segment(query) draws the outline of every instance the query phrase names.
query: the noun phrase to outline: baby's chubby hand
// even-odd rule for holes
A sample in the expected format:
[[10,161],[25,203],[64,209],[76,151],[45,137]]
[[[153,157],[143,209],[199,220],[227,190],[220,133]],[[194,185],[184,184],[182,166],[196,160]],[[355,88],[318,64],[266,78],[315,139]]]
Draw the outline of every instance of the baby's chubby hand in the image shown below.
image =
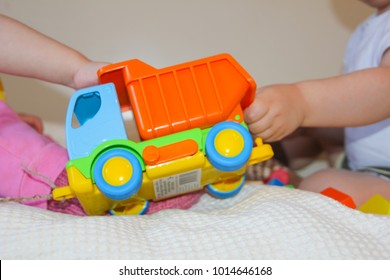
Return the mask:
[[301,106],[303,101],[298,88],[294,85],[274,85],[261,88],[258,89],[254,100],[249,107],[244,110],[244,117],[250,131],[254,137],[259,137],[268,142],[272,142],[280,140],[290,134],[302,124],[303,120],[303,110]]

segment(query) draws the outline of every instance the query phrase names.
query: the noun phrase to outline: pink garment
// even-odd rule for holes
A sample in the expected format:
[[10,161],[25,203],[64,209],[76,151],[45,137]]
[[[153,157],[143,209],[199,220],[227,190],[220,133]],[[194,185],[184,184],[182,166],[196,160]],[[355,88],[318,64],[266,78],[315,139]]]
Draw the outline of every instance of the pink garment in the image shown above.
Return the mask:
[[[25,167],[37,174],[41,174],[53,182],[63,170],[68,159],[67,153],[65,149],[48,138],[40,134],[20,119],[16,113],[6,104],[0,100],[0,176],[1,180],[0,189],[0,196],[13,198],[24,197],[29,197],[37,195],[46,195],[51,193],[51,187],[49,183],[37,176],[33,176],[26,171]],[[25,204],[43,208],[47,208],[47,200],[40,200],[25,202]]]
[[[0,189],[0,197],[8,197],[13,198],[26,197],[30,197],[38,195],[47,195],[51,193],[51,186],[47,181],[38,176],[34,176],[26,171],[26,167],[34,173],[42,175],[58,186],[63,186],[68,184],[65,168],[68,158],[66,149],[57,144],[47,137],[38,133],[26,123],[20,120],[17,114],[7,105],[0,100],[0,176],[1,180]],[[44,208],[53,211],[76,215],[86,215],[77,199],[75,198],[63,202],[51,200],[49,202],[45,199],[26,202],[24,203],[29,205]],[[187,209],[197,202],[202,192],[196,192],[158,202],[151,202],[148,213],[153,213],[165,209],[179,208],[180,209]]]
[[[199,199],[203,193],[203,191],[199,191],[197,192],[191,193],[157,202],[150,201],[148,210],[146,214],[151,214],[167,209],[180,209],[184,210],[189,208],[195,204]],[[74,198],[63,201],[58,201],[50,200],[48,203],[48,210],[61,213],[70,214],[78,216],[85,216],[86,214],[83,209],[77,198]]]
[[147,211],[147,214],[151,214],[166,209],[180,209],[184,210],[189,208],[195,204],[200,198],[201,196],[204,192],[202,191],[198,191],[196,192],[190,193],[176,197],[156,202],[152,201],[149,203],[149,207]]

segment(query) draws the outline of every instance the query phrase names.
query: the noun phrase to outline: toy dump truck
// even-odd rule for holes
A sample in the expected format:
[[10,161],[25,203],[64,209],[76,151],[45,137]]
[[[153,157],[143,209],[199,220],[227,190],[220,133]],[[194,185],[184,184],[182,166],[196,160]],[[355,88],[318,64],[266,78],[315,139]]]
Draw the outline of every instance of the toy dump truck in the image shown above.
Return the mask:
[[[249,75],[230,55],[222,54],[161,69],[157,69],[138,60],[131,60],[109,65],[98,71],[100,85],[79,90],[72,95],[69,103],[66,120],[67,146],[70,160],[66,166],[70,185],[55,189],[53,193],[55,200],[77,197],[88,215],[101,215],[109,211],[114,214],[141,214],[146,212],[150,200],[156,201],[199,190],[205,188],[212,195],[219,198],[227,198],[236,194],[244,184],[246,166],[266,160],[274,156],[271,147],[257,138],[254,143],[244,122],[243,111],[253,100],[256,88],[255,82]],[[132,110],[141,140],[137,142],[128,139],[121,112]]]

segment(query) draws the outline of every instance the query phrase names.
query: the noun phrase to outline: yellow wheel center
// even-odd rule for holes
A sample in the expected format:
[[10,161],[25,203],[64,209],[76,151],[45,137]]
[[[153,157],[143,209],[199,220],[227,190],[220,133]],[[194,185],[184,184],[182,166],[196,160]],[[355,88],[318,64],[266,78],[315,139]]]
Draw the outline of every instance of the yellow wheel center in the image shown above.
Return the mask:
[[102,174],[105,181],[109,184],[113,186],[120,186],[126,183],[131,179],[132,175],[132,166],[130,162],[126,159],[122,157],[114,157],[110,159],[104,164],[102,171]]
[[235,130],[231,129],[225,129],[218,133],[215,139],[214,143],[216,151],[220,154],[226,157],[234,157],[240,154],[242,151],[244,147],[244,139],[240,133]]

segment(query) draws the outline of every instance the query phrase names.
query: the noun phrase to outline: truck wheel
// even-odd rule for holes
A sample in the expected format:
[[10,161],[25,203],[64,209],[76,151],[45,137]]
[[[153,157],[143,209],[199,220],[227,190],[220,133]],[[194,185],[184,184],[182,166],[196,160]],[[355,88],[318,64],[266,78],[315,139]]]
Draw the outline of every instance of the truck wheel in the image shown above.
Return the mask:
[[117,216],[124,215],[141,215],[146,214],[147,211],[149,206],[149,201],[144,199],[135,198],[134,200],[127,203],[109,211],[110,214],[113,215]]
[[132,152],[119,148],[105,151],[97,160],[93,168],[93,174],[96,185],[105,196],[113,200],[124,200],[129,198],[136,194],[142,185],[142,171],[141,166],[136,156]]
[[213,166],[219,170],[224,171],[235,171],[245,166],[251,154],[253,146],[253,140],[248,130],[240,124],[233,122],[223,122],[214,126],[207,135],[206,142],[206,154],[208,159]]
[[206,191],[211,195],[217,198],[226,199],[224,198],[229,198],[234,196],[240,191],[243,186],[245,182],[245,175],[240,176],[242,177],[238,177],[224,181],[214,184],[210,184],[206,186]]

